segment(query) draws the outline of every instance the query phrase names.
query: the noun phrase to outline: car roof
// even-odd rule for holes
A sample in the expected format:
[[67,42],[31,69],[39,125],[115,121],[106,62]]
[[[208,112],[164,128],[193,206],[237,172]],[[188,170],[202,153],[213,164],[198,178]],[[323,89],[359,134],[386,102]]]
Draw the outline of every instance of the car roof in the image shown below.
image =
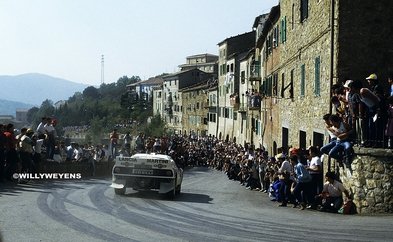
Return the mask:
[[168,160],[172,160],[172,158],[170,156],[161,154],[149,153],[151,154],[141,153],[136,153],[138,154],[134,154],[131,158],[140,159],[153,159]]

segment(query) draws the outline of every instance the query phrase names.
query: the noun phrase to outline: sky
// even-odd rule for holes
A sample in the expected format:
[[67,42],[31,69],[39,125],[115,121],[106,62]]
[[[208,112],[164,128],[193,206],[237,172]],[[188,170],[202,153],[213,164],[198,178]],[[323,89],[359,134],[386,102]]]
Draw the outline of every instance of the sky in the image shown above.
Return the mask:
[[[230,37],[251,31],[256,16],[269,12],[272,7],[278,4],[279,0],[0,0],[0,75],[18,75],[28,73],[41,73],[79,83],[98,86],[101,82],[101,73],[103,69],[105,83],[115,82],[122,76],[138,76],[143,80],[164,73],[172,73],[178,71],[178,66],[185,63],[187,56],[206,53],[218,55],[218,43]],[[102,54],[104,58],[104,68],[102,68]]]

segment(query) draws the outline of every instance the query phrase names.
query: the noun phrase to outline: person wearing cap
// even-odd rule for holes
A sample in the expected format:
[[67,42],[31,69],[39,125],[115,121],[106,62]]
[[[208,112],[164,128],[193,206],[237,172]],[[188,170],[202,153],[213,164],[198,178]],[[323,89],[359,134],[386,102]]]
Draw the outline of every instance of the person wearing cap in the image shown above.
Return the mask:
[[347,201],[348,200],[350,199],[350,195],[347,189],[346,190],[342,183],[337,180],[336,179],[335,173],[331,172],[327,172],[325,175],[325,181],[322,192],[318,195],[315,198],[315,204],[321,206],[321,210],[320,208],[319,211],[329,211],[336,212],[342,207],[343,203],[343,198],[342,194],[344,193],[346,197]]
[[383,147],[383,143],[384,129],[385,126],[387,121],[387,113],[385,93],[383,86],[379,84],[378,80],[377,75],[373,73],[368,77],[366,79],[368,82],[370,86],[370,90],[378,97],[380,101],[377,106],[373,117],[373,131],[369,134],[371,134],[374,141],[373,147]]
[[370,90],[376,94],[376,95],[380,97],[380,96],[384,96],[384,91],[383,87],[379,84],[377,76],[374,72],[373,74],[371,74],[365,79],[367,80],[370,87]]

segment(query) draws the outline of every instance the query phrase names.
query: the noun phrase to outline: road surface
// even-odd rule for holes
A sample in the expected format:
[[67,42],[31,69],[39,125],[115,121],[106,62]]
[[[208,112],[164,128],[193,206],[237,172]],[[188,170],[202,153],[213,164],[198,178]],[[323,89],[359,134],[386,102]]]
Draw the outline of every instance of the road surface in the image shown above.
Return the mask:
[[285,208],[277,207],[277,203],[271,202],[265,193],[247,190],[237,182],[230,180],[221,172],[212,169],[196,167],[185,171],[181,195],[172,201],[153,192],[138,192],[128,189],[125,196],[115,195],[113,189],[109,187],[111,183],[110,178],[54,181],[37,181],[15,185],[10,183],[0,184],[0,230],[2,241],[8,242],[19,241],[169,241],[370,241],[393,241],[393,215],[366,216],[333,214],[314,211],[302,211],[289,207]]

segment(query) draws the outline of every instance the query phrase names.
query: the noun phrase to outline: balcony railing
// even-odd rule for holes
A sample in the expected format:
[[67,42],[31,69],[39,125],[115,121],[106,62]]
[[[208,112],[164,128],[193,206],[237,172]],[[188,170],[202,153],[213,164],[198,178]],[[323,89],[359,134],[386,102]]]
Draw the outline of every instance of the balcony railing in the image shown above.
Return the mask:
[[250,80],[259,80],[261,79],[261,75],[260,70],[261,69],[259,64],[255,64],[250,66]]

